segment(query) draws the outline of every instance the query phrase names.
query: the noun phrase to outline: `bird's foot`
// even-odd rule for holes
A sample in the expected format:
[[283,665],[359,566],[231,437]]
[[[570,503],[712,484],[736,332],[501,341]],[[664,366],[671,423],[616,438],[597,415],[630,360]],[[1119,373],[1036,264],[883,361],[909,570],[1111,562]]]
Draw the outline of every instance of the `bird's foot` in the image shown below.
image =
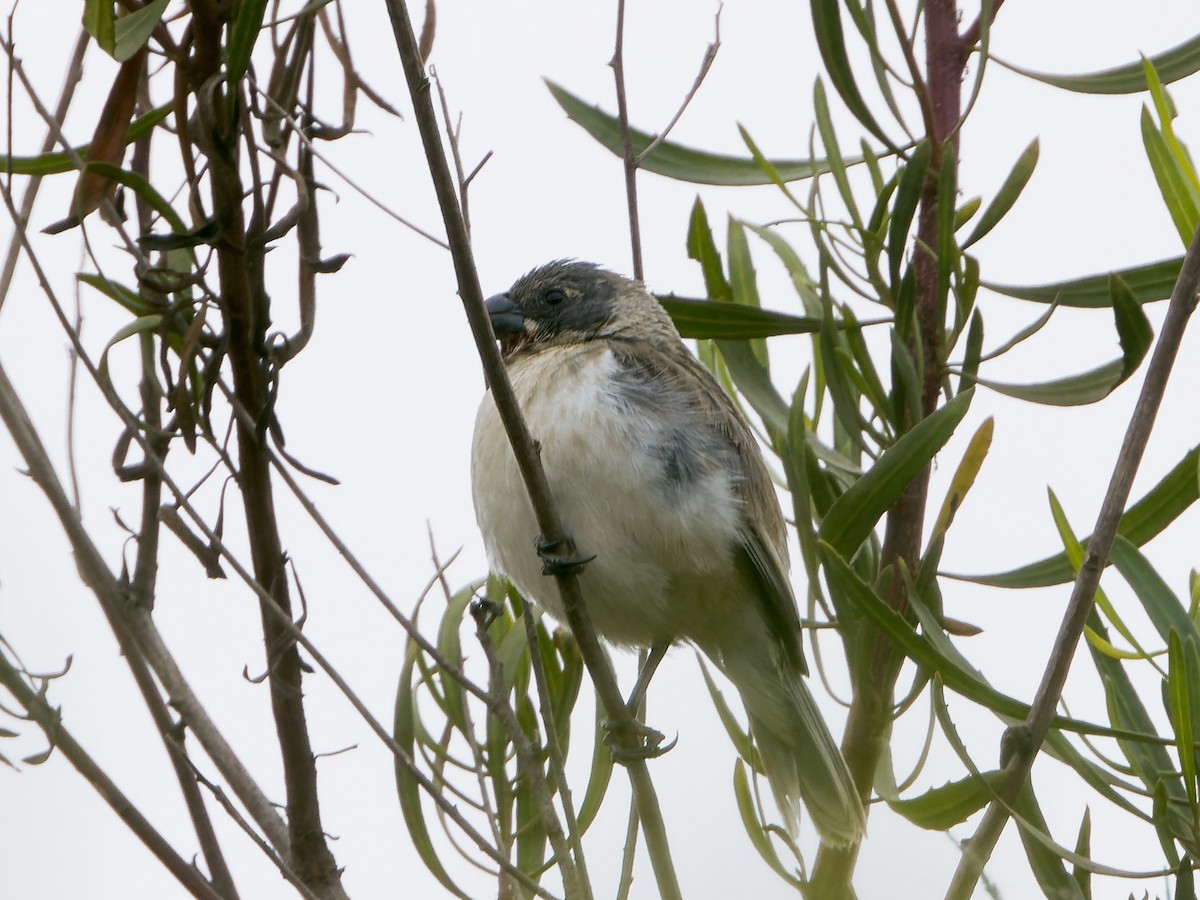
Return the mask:
[[542,561],[542,575],[555,576],[581,572],[584,566],[595,559],[594,555],[582,558],[575,556],[575,549],[573,543],[568,539],[561,539],[553,541],[547,541],[539,535],[535,542],[538,554]]
[[678,736],[664,745],[665,736],[660,732],[636,720],[628,719],[618,722],[603,720],[600,725],[608,731],[602,739],[604,744],[610,748],[615,761],[623,764],[628,761],[650,759],[659,757],[670,751],[678,742]]

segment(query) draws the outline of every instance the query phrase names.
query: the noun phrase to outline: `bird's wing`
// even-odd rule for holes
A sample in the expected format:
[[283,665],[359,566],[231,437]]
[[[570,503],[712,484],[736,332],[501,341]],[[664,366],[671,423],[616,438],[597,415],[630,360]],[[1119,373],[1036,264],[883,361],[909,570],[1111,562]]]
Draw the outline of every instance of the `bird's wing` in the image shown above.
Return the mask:
[[690,453],[707,465],[718,464],[733,472],[732,484],[742,506],[742,557],[760,590],[755,592],[762,605],[762,612],[796,668],[807,674],[802,647],[800,618],[788,576],[785,524],[773,485],[755,439],[735,405],[713,377],[683,345],[612,339],[609,346],[618,366],[618,378],[624,379],[622,395],[643,414],[655,418],[668,434],[675,434],[675,453],[669,465],[687,466]]

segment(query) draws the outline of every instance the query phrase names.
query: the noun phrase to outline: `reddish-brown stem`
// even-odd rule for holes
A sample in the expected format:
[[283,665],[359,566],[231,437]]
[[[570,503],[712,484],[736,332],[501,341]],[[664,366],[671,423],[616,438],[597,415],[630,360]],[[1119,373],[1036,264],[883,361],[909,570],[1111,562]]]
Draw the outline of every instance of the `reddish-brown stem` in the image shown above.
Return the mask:
[[[944,326],[939,295],[937,261],[930,250],[937,248],[938,173],[945,153],[955,154],[954,148],[961,109],[961,82],[965,60],[957,30],[957,9],[954,0],[927,0],[923,16],[926,49],[924,78],[932,133],[925,135],[932,145],[932,158],[921,195],[913,263],[916,291],[915,322],[896,324],[911,335],[907,346],[922,375],[922,411],[926,416],[936,408],[942,379]],[[876,768],[886,742],[891,719],[894,688],[902,658],[888,637],[877,633],[866,679],[857,684],[843,742],[843,752],[861,795],[869,798]],[[892,608],[903,613],[908,606],[900,565],[915,572],[919,556],[929,477],[928,467],[907,486],[887,515],[880,567],[892,570],[885,598]],[[808,896],[829,900],[853,897],[851,879],[858,850],[857,845],[847,848],[821,847],[816,862]],[[904,430],[914,427],[915,421],[904,421]]]

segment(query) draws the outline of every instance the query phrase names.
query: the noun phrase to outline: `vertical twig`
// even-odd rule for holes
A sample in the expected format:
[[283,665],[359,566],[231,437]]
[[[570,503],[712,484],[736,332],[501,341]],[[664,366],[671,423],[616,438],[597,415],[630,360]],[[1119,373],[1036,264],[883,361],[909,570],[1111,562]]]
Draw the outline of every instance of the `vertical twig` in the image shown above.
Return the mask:
[[[62,123],[72,102],[75,90],[82,78],[82,62],[90,37],[81,29],[66,69],[64,84],[53,114],[56,125],[48,128],[39,153],[45,154],[53,149]],[[10,288],[21,248],[20,242],[15,232],[6,252],[3,269],[0,273],[0,308],[2,308]],[[8,135],[7,141],[9,190],[11,190],[11,162],[13,157],[12,134],[13,123],[11,110],[15,61],[11,45],[6,42],[6,52],[9,62],[9,88],[8,93],[9,117],[7,125]],[[30,177],[23,192],[18,214],[20,223],[28,223],[43,176],[36,175]]]
[[625,0],[618,0],[617,7],[615,47],[610,65],[613,70],[616,88],[618,115],[621,137],[631,248],[633,277],[639,281],[644,281],[644,274],[636,182],[638,160],[633,147],[630,134],[624,72],[624,57],[623,53],[625,8]]

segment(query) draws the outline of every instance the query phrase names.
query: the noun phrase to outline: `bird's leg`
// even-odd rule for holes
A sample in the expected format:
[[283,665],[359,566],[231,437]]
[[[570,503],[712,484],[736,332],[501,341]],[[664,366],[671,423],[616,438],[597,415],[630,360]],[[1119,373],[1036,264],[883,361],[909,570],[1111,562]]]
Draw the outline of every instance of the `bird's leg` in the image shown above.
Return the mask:
[[574,543],[568,538],[562,538],[552,541],[548,541],[539,535],[535,540],[537,551],[543,565],[542,571],[543,575],[552,576],[563,575],[581,571],[583,566],[595,559],[595,555],[583,558],[576,557]]
[[[651,679],[666,653],[669,644],[658,644],[651,647],[645,662],[641,667],[637,681],[626,705],[626,719],[617,723],[607,719],[601,724],[611,732],[603,740],[612,750],[615,760],[621,762],[631,759],[654,758],[663,755],[675,746],[677,738],[664,746],[664,735],[639,720],[640,709]],[[614,746],[614,734],[623,730],[631,732],[639,747]]]
[[637,681],[626,704],[627,710],[630,716],[636,718],[639,714],[640,708],[651,680],[667,651],[669,644],[657,644],[650,647],[645,663],[641,667]]

